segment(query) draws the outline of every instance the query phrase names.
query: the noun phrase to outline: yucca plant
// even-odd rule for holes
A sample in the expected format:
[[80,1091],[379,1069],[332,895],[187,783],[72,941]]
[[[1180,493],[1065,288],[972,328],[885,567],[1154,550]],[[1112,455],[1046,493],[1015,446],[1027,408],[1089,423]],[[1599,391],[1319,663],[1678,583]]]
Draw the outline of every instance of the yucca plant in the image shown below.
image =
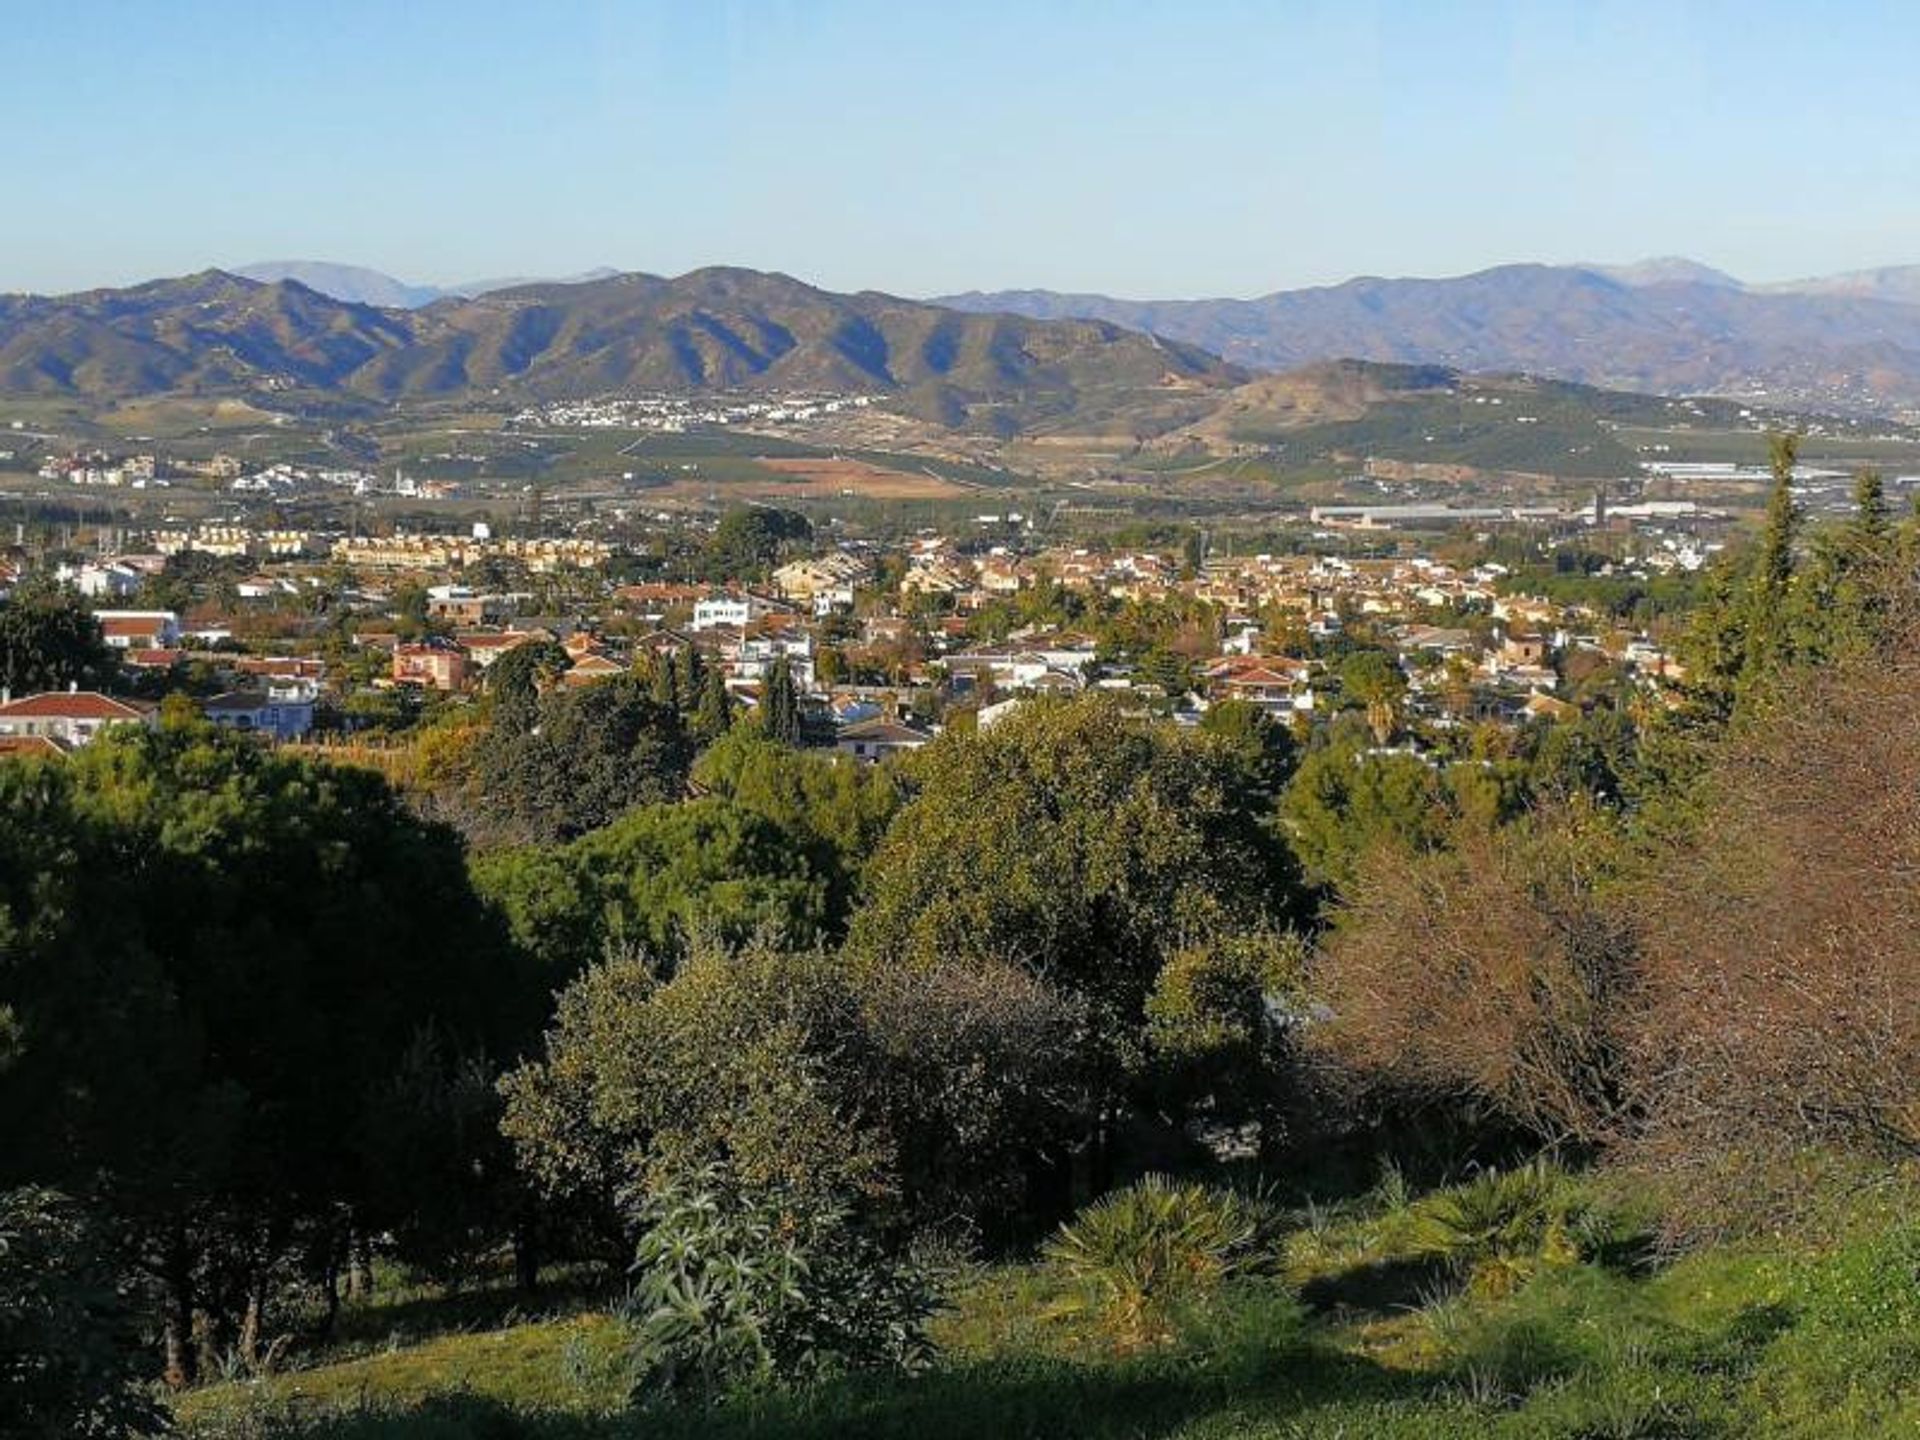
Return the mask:
[[1512,1293],[1543,1266],[1575,1263],[1580,1255],[1572,1233],[1582,1205],[1564,1173],[1538,1161],[1509,1171],[1487,1170],[1475,1179],[1432,1196],[1420,1209],[1419,1242],[1424,1252],[1449,1262],[1475,1292],[1493,1297]]
[[1277,1261],[1274,1208],[1259,1198],[1158,1175],[1151,1175],[1098,1201],[1064,1226],[1046,1250],[1050,1263],[1081,1284],[1120,1343],[1132,1347],[1167,1339],[1169,1311],[1175,1303],[1209,1291],[1229,1277],[1269,1267]]

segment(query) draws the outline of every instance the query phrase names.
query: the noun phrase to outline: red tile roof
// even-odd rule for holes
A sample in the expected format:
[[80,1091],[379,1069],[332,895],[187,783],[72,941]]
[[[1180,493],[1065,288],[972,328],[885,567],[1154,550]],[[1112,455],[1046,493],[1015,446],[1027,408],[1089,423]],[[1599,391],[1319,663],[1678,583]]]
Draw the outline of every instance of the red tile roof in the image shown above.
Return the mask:
[[0,736],[0,759],[11,757],[63,757],[69,752],[58,741],[46,736]]
[[134,721],[143,717],[140,710],[96,692],[44,692],[0,706],[0,720],[61,719],[112,721],[119,720]]

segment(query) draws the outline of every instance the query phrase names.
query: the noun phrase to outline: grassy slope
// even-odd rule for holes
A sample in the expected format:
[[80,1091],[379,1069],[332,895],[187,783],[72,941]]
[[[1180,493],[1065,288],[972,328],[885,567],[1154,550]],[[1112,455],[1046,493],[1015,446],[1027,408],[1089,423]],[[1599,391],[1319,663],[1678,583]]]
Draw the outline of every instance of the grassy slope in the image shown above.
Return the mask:
[[[1052,1276],[1017,1266],[988,1271],[969,1284],[938,1328],[944,1359],[933,1373],[910,1382],[851,1382],[716,1413],[617,1415],[610,1325],[580,1316],[439,1337],[257,1384],[207,1388],[181,1406],[190,1434],[206,1440],[381,1440],[397,1436],[609,1440],[613,1436],[814,1437],[1146,1437],[1150,1440],[1397,1440],[1590,1440],[1674,1437],[1792,1440],[1920,1434],[1920,1235],[1885,1212],[1852,1218],[1845,1243],[1713,1249],[1653,1271],[1591,1263],[1546,1272],[1509,1299],[1449,1295],[1418,1267],[1394,1214],[1359,1215],[1302,1232],[1289,1250],[1289,1284],[1248,1287],[1185,1322],[1181,1343],[1156,1353],[1117,1354]],[[1310,1314],[1289,1296],[1294,1286],[1315,1304]]]

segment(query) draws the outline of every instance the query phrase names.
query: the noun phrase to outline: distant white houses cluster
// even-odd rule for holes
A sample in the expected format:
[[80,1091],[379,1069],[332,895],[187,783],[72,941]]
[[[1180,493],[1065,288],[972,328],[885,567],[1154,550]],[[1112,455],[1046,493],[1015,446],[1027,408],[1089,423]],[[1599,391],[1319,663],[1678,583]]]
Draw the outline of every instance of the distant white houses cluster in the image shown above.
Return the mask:
[[508,424],[522,428],[538,426],[633,429],[677,434],[701,426],[759,425],[797,425],[873,405],[882,397],[874,395],[805,392],[747,397],[697,397],[665,393],[625,397],[611,396],[584,401],[557,402],[525,409],[512,417]]

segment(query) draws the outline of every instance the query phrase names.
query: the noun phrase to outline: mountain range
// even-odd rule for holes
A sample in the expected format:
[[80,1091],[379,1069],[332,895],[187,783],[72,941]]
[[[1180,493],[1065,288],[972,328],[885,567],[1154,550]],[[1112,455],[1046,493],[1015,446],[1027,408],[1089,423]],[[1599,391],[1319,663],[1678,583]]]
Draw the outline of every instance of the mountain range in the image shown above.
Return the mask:
[[619,390],[812,389],[885,393],[902,410],[951,427],[1005,434],[1053,429],[1153,435],[1201,422],[1224,390],[1255,374],[1343,358],[1486,373],[1524,373],[1624,391],[1738,397],[1780,406],[1911,419],[1920,414],[1920,265],[1755,286],[1688,259],[1666,258],[1625,265],[1511,265],[1446,279],[1362,279],[1248,299],[1138,300],[1040,290],[973,292],[925,302],[870,292],[837,295],[783,275],[715,266],[675,278],[601,271],[568,281],[478,282],[454,290],[407,284],[374,271],[313,261],[253,266],[254,278],[222,271],[61,296],[0,296],[0,393],[65,395],[104,403],[144,394],[274,391],[349,403],[504,397],[510,400],[577,398]]
[[500,277],[445,286],[411,283],[367,267],[306,259],[257,262],[232,268],[228,273],[267,283],[291,279],[333,299],[388,308],[415,309],[446,298],[471,298],[502,290],[544,283],[580,283],[609,278],[622,273],[608,266],[555,280],[536,277]]
[[976,313],[1011,313],[1040,318],[1095,318],[1199,346],[1252,370],[1276,371],[1334,357],[1448,366],[1470,371],[1521,371],[1618,389],[1660,393],[1733,395],[1820,409],[1911,416],[1920,406],[1920,266],[1900,267],[1755,287],[1690,260],[1665,259],[1624,266],[1509,265],[1446,279],[1357,278],[1338,285],[1277,292],[1252,299],[1140,300],[1042,290],[975,292],[940,297],[937,303]]
[[1246,378],[1242,372],[1199,349],[1095,320],[976,315],[877,293],[833,294],[778,274],[714,267],[673,279],[629,273],[575,283],[534,284],[400,309],[336,300],[296,280],[256,281],[216,270],[137,286],[54,297],[0,296],[0,393],[73,396],[103,402],[156,393],[279,392],[295,403],[302,394],[385,402],[502,396],[515,400],[575,398],[626,390],[780,389],[882,392],[907,412],[954,428],[1001,433],[1154,414],[1164,426],[1188,422],[1208,408],[1204,397]]

